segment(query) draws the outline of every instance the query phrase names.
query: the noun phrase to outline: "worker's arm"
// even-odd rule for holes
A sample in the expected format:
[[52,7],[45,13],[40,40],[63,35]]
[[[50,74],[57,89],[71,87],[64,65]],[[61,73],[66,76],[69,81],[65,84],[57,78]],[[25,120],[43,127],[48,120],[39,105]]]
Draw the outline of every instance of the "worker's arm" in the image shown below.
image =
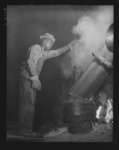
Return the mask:
[[73,40],[73,41],[69,43],[69,44],[64,47],[60,48],[56,50],[52,50],[47,52],[47,58],[46,56],[47,59],[50,58],[56,57],[61,55],[62,54],[71,50],[72,50],[72,48],[77,41],[75,40]]
[[102,63],[108,67],[108,68],[112,68],[113,67],[112,63],[111,63],[108,61],[103,57],[97,54],[93,53],[91,54]]
[[56,57],[68,51],[69,51],[69,47],[67,46],[64,47],[56,50],[51,50],[48,52],[47,53],[47,58],[46,56],[47,59],[51,58]]

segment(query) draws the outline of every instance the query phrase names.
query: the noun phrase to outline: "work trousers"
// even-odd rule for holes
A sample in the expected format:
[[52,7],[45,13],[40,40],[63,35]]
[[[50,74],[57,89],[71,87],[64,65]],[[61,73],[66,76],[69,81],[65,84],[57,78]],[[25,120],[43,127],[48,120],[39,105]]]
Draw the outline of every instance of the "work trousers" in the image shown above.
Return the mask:
[[19,129],[22,130],[32,130],[33,124],[34,112],[35,108],[36,96],[36,90],[32,88],[32,84],[30,80],[29,79],[29,74],[26,69],[23,69],[21,72],[20,90],[19,108]]

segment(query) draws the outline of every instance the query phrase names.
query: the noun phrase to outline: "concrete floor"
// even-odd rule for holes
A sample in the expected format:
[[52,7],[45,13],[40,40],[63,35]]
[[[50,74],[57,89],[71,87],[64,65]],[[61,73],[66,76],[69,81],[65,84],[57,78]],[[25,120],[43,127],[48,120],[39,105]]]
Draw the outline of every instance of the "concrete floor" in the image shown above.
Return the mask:
[[113,140],[112,124],[96,124],[94,128],[90,133],[84,134],[71,134],[67,132],[65,132],[59,135],[53,137],[49,137],[45,138],[45,141],[48,142],[112,142]]
[[[11,142],[16,141],[21,141],[38,142],[112,142],[113,140],[113,124],[95,124],[95,126],[94,126],[92,131],[90,133],[84,134],[72,134],[68,133],[67,127],[64,128],[66,129],[62,132],[60,132],[56,134],[53,136],[48,136],[48,134],[45,134],[44,138],[43,139],[39,137],[34,138],[32,137],[26,138],[22,136],[23,137],[17,136],[13,135],[15,134],[7,133],[7,141],[13,141]],[[54,130],[50,131],[51,135],[54,131],[52,131]]]

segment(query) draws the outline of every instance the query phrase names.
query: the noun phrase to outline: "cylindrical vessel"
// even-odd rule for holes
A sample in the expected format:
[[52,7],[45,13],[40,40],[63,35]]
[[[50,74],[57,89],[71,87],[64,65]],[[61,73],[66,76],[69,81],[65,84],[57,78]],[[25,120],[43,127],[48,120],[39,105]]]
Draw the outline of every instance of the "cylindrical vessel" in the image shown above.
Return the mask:
[[64,123],[68,124],[68,131],[73,134],[80,133],[86,133],[91,131],[92,129],[92,123],[90,122],[94,122],[96,118],[95,119],[96,113],[96,108],[95,104],[92,103],[88,101],[86,103],[85,99],[84,101],[80,101],[79,99],[75,100],[74,99],[72,100],[66,101],[64,105],[64,114],[63,119]]
[[96,117],[95,119],[96,113],[96,108],[95,104],[94,104],[90,102],[81,101],[78,99],[79,100],[75,100],[64,102],[65,103],[64,106],[63,121],[66,123],[72,124],[73,123],[81,123],[87,121],[95,121]]
[[79,79],[73,86],[70,90],[69,93],[69,95],[76,97],[84,97],[88,98],[92,96],[99,87],[101,86],[108,75],[108,73],[104,65],[101,64],[101,66],[97,60],[93,60],[89,67],[82,75]]

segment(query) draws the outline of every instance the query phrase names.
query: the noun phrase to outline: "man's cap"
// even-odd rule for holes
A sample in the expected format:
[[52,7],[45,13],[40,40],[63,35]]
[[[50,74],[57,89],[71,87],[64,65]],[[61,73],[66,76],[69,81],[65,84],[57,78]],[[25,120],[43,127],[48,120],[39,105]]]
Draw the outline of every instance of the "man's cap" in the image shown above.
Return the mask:
[[53,42],[54,44],[55,40],[55,39],[53,35],[48,33],[43,34],[45,35],[40,36],[40,39],[47,38],[51,39]]

